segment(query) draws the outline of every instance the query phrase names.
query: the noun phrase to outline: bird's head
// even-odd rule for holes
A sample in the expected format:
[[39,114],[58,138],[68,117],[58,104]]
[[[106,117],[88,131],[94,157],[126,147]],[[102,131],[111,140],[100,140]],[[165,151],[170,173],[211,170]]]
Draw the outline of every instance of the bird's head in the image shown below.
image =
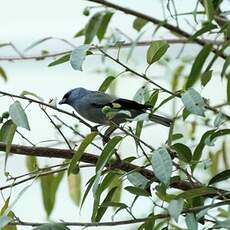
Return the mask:
[[77,101],[87,94],[87,90],[83,88],[79,87],[81,88],[76,88],[69,91],[64,95],[61,101],[59,101],[59,104],[65,104],[72,105]]

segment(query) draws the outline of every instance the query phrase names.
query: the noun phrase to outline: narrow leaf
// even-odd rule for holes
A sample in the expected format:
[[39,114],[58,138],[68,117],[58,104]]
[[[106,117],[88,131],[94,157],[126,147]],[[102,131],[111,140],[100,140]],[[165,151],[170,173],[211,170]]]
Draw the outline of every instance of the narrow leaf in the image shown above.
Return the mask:
[[56,194],[57,190],[62,178],[63,178],[64,172],[61,172],[56,175],[51,174],[41,177],[40,176],[41,184],[42,194],[43,202],[47,216],[48,217],[49,217],[54,207],[56,196]]
[[126,190],[131,193],[138,196],[148,196],[146,197],[150,196],[149,192],[144,189],[136,187],[131,186],[127,186],[126,188],[125,186],[125,190]]
[[62,64],[69,61],[70,59],[70,54],[67,54],[63,56],[48,64],[48,67],[51,67],[57,65]]
[[110,190],[105,198],[97,211],[97,216],[96,214],[95,221],[98,222],[99,222],[105,213],[108,207],[104,206],[104,204],[106,204],[108,202],[112,201],[113,197],[115,194],[117,187],[115,187]]
[[15,101],[12,105],[10,105],[9,111],[10,117],[11,115],[12,120],[17,126],[22,127],[28,130],[30,130],[29,124],[28,121],[26,114],[21,106],[20,102],[19,101]]
[[210,81],[212,77],[212,72],[214,71],[211,70],[209,70],[207,71],[203,73],[202,72],[201,78],[201,82],[202,86],[206,86],[206,84]]
[[206,13],[209,21],[210,22],[213,20],[214,14],[213,0],[204,0],[204,4]]
[[90,44],[94,38],[96,34],[97,34],[101,24],[103,17],[103,13],[101,12],[97,12],[99,13],[94,14],[90,19],[87,25],[86,24],[85,33],[85,39],[84,43],[86,44]]
[[113,76],[108,76],[103,82],[99,88],[98,91],[103,92],[104,92],[109,88],[111,84],[116,78]]
[[227,70],[230,64],[230,56],[228,56],[225,61],[221,72],[221,77],[223,78],[226,74],[227,76]]
[[78,162],[81,158],[84,153],[84,152],[87,147],[93,140],[96,137],[97,133],[95,132],[91,132],[93,133],[88,134],[85,138],[81,143],[77,150],[75,151],[74,152],[73,156],[68,169],[68,175],[72,172],[73,174],[75,167],[76,169],[76,166]]
[[203,134],[198,145],[196,147],[193,153],[193,159],[192,159],[194,162],[192,166],[192,170],[194,170],[196,166],[202,155],[202,152],[205,146],[205,142],[208,137],[213,133],[215,132],[215,129],[211,130],[209,130]]
[[208,56],[212,49],[212,45],[210,44],[206,44],[201,50],[197,56],[192,66],[192,68],[188,77],[188,79],[186,83],[185,88],[187,89],[191,87],[195,84],[199,77],[203,66]]
[[68,177],[68,183],[69,193],[71,198],[77,206],[79,206],[81,198],[81,174],[79,173],[77,174],[70,174]]
[[227,101],[230,106],[230,75],[229,73],[227,80]]
[[212,194],[216,194],[217,193],[215,189],[207,187],[200,187],[202,188],[197,188],[193,189],[183,192],[175,197],[178,199],[182,198],[185,199],[190,199],[198,197]]
[[7,76],[3,68],[0,66],[0,76],[5,80],[3,81],[7,82]]
[[100,42],[103,39],[106,32],[107,28],[112,16],[113,16],[113,13],[108,11],[106,11],[101,20],[101,22],[97,32],[97,37]]
[[109,141],[106,145],[102,152],[101,153],[99,158],[96,164],[96,172],[102,171],[102,170],[105,166],[108,161],[114,152],[115,149],[114,149],[117,144],[122,140],[122,137],[120,136],[116,136],[109,140]]
[[190,40],[192,40],[198,37],[207,32],[209,32],[214,29],[218,27],[217,26],[213,24],[209,23],[205,25],[201,28],[201,29],[194,33],[190,38]]
[[227,179],[230,178],[230,170],[228,169],[224,171],[223,171],[220,173],[216,175],[212,178],[211,179],[208,184],[213,184]]

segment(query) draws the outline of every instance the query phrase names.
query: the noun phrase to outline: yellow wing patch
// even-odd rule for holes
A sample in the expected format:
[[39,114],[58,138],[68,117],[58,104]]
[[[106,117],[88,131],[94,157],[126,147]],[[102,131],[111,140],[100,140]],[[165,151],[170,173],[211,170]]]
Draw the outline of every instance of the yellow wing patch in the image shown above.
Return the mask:
[[121,108],[123,106],[121,104],[117,103],[113,102],[115,103],[112,103],[112,108],[117,109]]

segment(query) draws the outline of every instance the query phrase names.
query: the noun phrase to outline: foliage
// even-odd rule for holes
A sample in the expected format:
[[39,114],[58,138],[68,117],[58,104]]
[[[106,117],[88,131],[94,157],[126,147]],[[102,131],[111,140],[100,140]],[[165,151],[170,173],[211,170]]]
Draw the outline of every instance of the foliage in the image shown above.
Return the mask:
[[[119,109],[120,104],[113,103],[114,108],[109,105],[102,108],[108,118],[112,118],[116,115],[126,114],[128,118],[126,123],[121,125],[112,123],[106,128],[98,128],[74,113],[69,112],[56,105],[56,97],[48,102],[35,92],[25,90],[19,95],[8,92],[0,91],[0,102],[10,96],[14,101],[7,101],[8,111],[0,109],[0,150],[5,153],[4,172],[9,184],[2,187],[1,191],[8,188],[12,190],[7,198],[3,195],[4,201],[0,214],[0,227],[5,230],[16,229],[21,225],[38,226],[33,229],[71,229],[71,225],[84,227],[95,226],[136,224],[134,229],[185,229],[194,230],[208,228],[212,229],[229,228],[230,220],[229,206],[230,202],[228,181],[230,177],[229,161],[230,107],[230,67],[229,44],[230,33],[229,10],[225,9],[227,0],[215,0],[193,1],[196,9],[190,8],[190,12],[178,13],[179,1],[174,0],[162,1],[157,10],[162,11],[163,20],[145,14],[110,2],[90,0],[92,2],[101,3],[100,7],[88,6],[82,12],[87,21],[84,27],[74,35],[74,45],[67,40],[48,37],[29,45],[22,55],[12,43],[0,43],[0,48],[12,48],[20,55],[16,57],[0,57],[0,61],[25,60],[30,59],[37,61],[53,58],[48,65],[50,72],[65,63],[69,63],[69,67],[78,74],[92,70],[88,60],[95,61],[97,67],[92,71],[105,76],[104,80],[96,90],[112,94],[126,83],[127,75],[130,83],[134,80],[142,80],[132,100],[145,105],[148,111],[130,120],[130,112],[123,108]],[[90,202],[92,209],[89,213],[89,223],[74,221],[70,222],[40,223],[29,223],[20,220],[20,213],[14,213],[13,206],[34,183],[25,186],[24,183],[31,180],[39,180],[44,209],[48,220],[52,217],[57,201],[58,189],[67,182],[70,200],[80,209],[85,209],[85,202]],[[36,130],[33,124],[37,106],[45,114],[55,131],[55,136],[60,149],[48,147],[49,139],[35,144],[27,137],[28,133],[36,137]],[[54,53],[43,50],[40,55],[28,56],[26,52],[41,44],[56,39],[72,46],[72,50]],[[8,164],[11,153],[27,155],[26,161],[27,171],[22,175],[12,176]],[[132,20],[131,33],[115,26],[120,17]],[[168,119],[171,127],[155,126],[155,113],[164,114]],[[40,157],[52,157],[67,158],[61,163],[54,165],[46,163],[44,168],[40,162]],[[11,76],[2,64],[0,70],[1,84],[10,84]],[[14,187],[21,183],[24,187],[13,202]],[[194,31],[189,34],[183,19],[188,20]],[[126,221],[113,221],[117,213],[126,217]],[[221,80],[221,92],[215,92],[215,83]],[[110,214],[112,222],[107,221]],[[74,138],[80,138],[79,144]],[[33,202],[42,202],[36,198]],[[39,143],[46,145],[40,148]],[[221,93],[221,99],[216,97]]]

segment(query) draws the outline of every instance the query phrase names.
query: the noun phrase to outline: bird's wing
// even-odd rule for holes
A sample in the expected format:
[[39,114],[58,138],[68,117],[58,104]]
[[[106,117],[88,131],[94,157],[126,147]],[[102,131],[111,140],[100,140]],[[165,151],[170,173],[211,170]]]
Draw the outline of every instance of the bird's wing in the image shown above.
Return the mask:
[[85,96],[84,95],[84,100],[89,102],[90,103],[102,108],[103,107],[113,102],[116,98],[117,97],[113,97],[105,93],[96,91],[91,91],[90,93]]
[[129,110],[133,109],[134,110],[144,110],[152,107],[150,105],[146,105],[140,104],[134,101],[126,99],[120,98],[116,98],[118,99],[113,100],[112,105],[114,108],[113,104],[114,105],[118,107],[120,107],[120,109]]
[[91,92],[91,93],[86,96],[84,96],[88,98],[84,98],[91,102],[91,104],[93,104],[99,107],[109,106],[112,108],[116,109],[129,110],[133,109],[134,110],[144,110],[150,108],[152,106],[140,104],[134,101],[126,99],[114,97],[102,92],[92,91]]

